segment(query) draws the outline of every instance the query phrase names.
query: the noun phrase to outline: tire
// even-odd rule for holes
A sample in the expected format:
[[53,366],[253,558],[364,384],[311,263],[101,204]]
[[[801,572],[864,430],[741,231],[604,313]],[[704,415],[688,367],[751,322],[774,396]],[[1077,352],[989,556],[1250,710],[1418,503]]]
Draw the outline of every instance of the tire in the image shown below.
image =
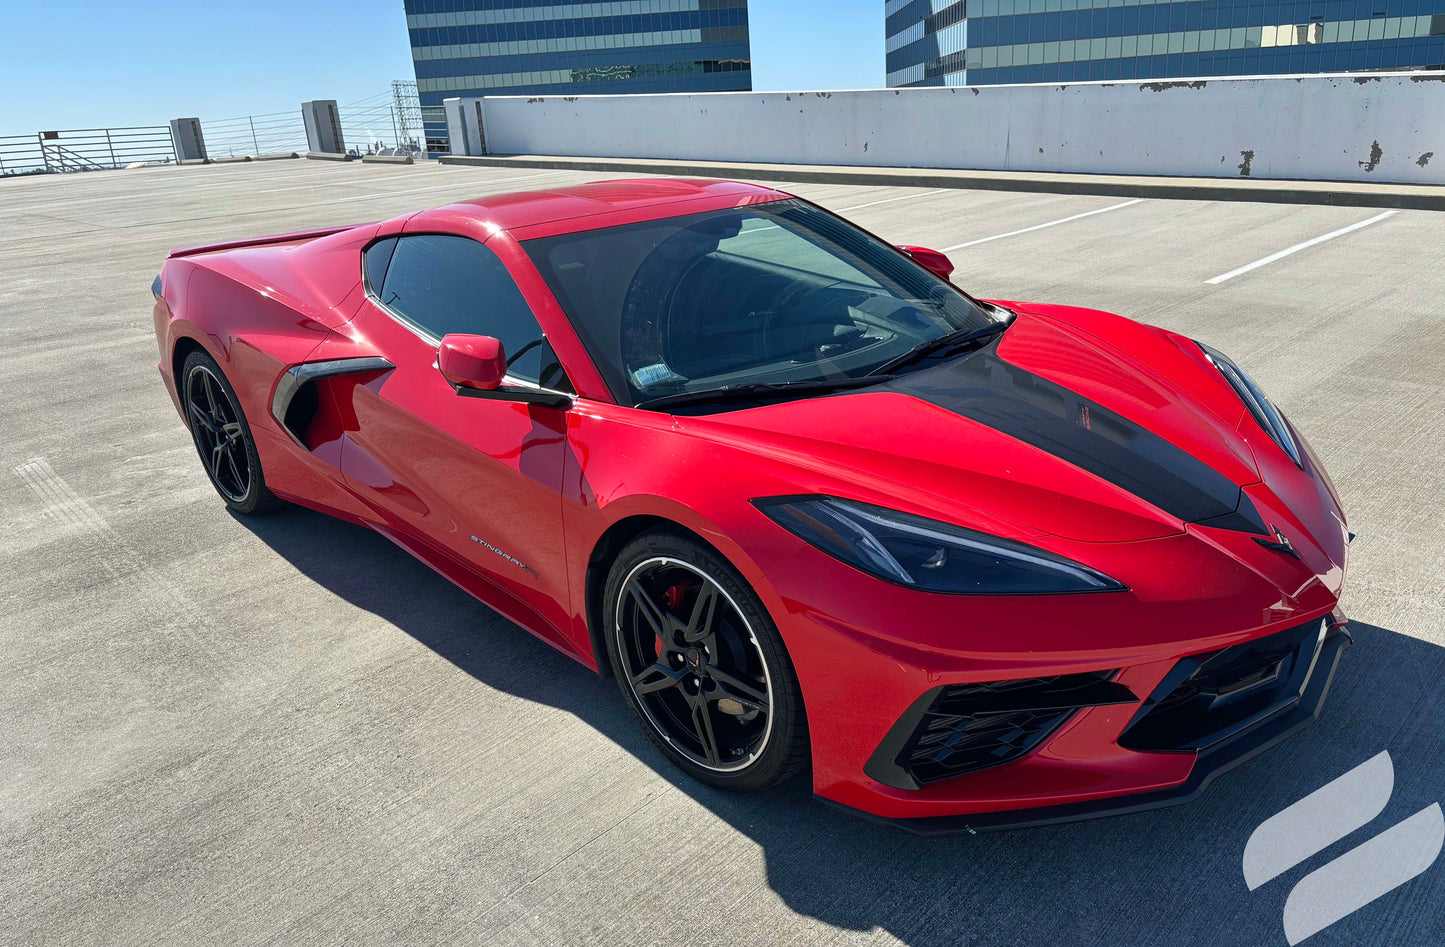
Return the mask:
[[233,388],[213,358],[203,351],[189,353],[183,364],[177,386],[187,423],[205,471],[213,486],[229,508],[241,515],[261,515],[281,509],[286,504],[267,489],[253,435]]
[[603,594],[603,635],[613,671],[627,704],[653,743],[679,768],[701,782],[728,791],[758,791],[776,785],[805,767],[809,759],[808,731],[800,687],[782,638],[759,598],[739,572],[715,550],[682,531],[662,529],[644,532],[621,550],[611,568]]

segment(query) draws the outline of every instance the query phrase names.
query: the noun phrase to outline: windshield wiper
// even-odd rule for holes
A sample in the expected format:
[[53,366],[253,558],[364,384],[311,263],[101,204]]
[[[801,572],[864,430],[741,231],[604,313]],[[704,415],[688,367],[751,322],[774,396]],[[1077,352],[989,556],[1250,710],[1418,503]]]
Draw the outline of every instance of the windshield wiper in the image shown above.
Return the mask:
[[797,394],[808,395],[875,386],[890,380],[891,376],[872,374],[866,376],[769,384],[755,383],[723,386],[715,389],[679,393],[663,396],[638,403],[635,407],[649,409],[719,402],[765,400],[774,395],[787,396]]
[[930,357],[953,349],[972,345],[1002,332],[1010,325],[1012,320],[995,323],[978,329],[962,329],[937,338],[922,342],[903,354],[880,365],[870,375],[890,375],[899,369]]

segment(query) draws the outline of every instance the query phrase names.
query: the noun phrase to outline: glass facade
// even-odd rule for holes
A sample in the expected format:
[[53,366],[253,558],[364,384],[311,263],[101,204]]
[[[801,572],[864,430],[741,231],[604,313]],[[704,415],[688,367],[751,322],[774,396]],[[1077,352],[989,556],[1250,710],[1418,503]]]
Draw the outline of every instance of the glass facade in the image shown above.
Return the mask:
[[[460,96],[742,91],[751,89],[750,50],[746,0],[608,0],[582,3],[553,0],[404,0],[420,103],[425,113],[434,113],[445,98]],[[445,137],[441,126],[427,125],[428,138]]]
[[1445,68],[1445,0],[1084,0],[885,0],[887,86],[940,86],[1140,79]]

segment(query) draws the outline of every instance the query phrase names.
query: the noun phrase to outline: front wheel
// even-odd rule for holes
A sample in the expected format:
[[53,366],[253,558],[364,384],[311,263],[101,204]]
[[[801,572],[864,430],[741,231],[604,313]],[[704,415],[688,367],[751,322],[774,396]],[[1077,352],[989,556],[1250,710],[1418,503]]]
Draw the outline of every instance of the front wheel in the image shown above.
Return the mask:
[[611,570],[604,594],[605,638],[611,663],[626,701],[648,735],[672,762],[702,782],[727,790],[754,791],[774,785],[801,769],[809,759],[807,727],[799,685],[780,635],[754,592],[733,566],[711,548],[680,532],[660,530],[642,534],[621,551]]

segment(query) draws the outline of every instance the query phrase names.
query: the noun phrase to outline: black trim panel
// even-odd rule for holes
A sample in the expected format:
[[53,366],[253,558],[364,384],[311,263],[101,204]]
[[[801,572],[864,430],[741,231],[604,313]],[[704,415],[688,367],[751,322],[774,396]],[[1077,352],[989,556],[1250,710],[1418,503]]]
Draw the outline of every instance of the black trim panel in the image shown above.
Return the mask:
[[1238,484],[1157,434],[1064,387],[999,358],[996,343],[972,356],[950,360],[937,367],[904,375],[888,384],[889,389],[924,400],[1036,447],[1096,475],[1188,523],[1215,520],[1208,525],[1252,531],[1259,514],[1239,510],[1242,491]]
[[1198,525],[1258,534],[1269,535],[1270,530],[1249,495],[1241,489],[1237,508],[1230,513],[1197,521]]
[[453,389],[458,396],[477,399],[503,401],[533,404],[553,408],[566,409],[573,405],[573,397],[565,393],[547,389],[526,387],[518,385],[506,385],[493,389],[482,389],[470,388],[453,384]]
[[381,357],[357,357],[297,364],[287,370],[278,381],[273,396],[271,410],[274,418],[301,447],[307,447],[286,424],[287,413],[293,400],[305,385],[323,377],[372,371],[391,371],[395,366],[388,360]]

